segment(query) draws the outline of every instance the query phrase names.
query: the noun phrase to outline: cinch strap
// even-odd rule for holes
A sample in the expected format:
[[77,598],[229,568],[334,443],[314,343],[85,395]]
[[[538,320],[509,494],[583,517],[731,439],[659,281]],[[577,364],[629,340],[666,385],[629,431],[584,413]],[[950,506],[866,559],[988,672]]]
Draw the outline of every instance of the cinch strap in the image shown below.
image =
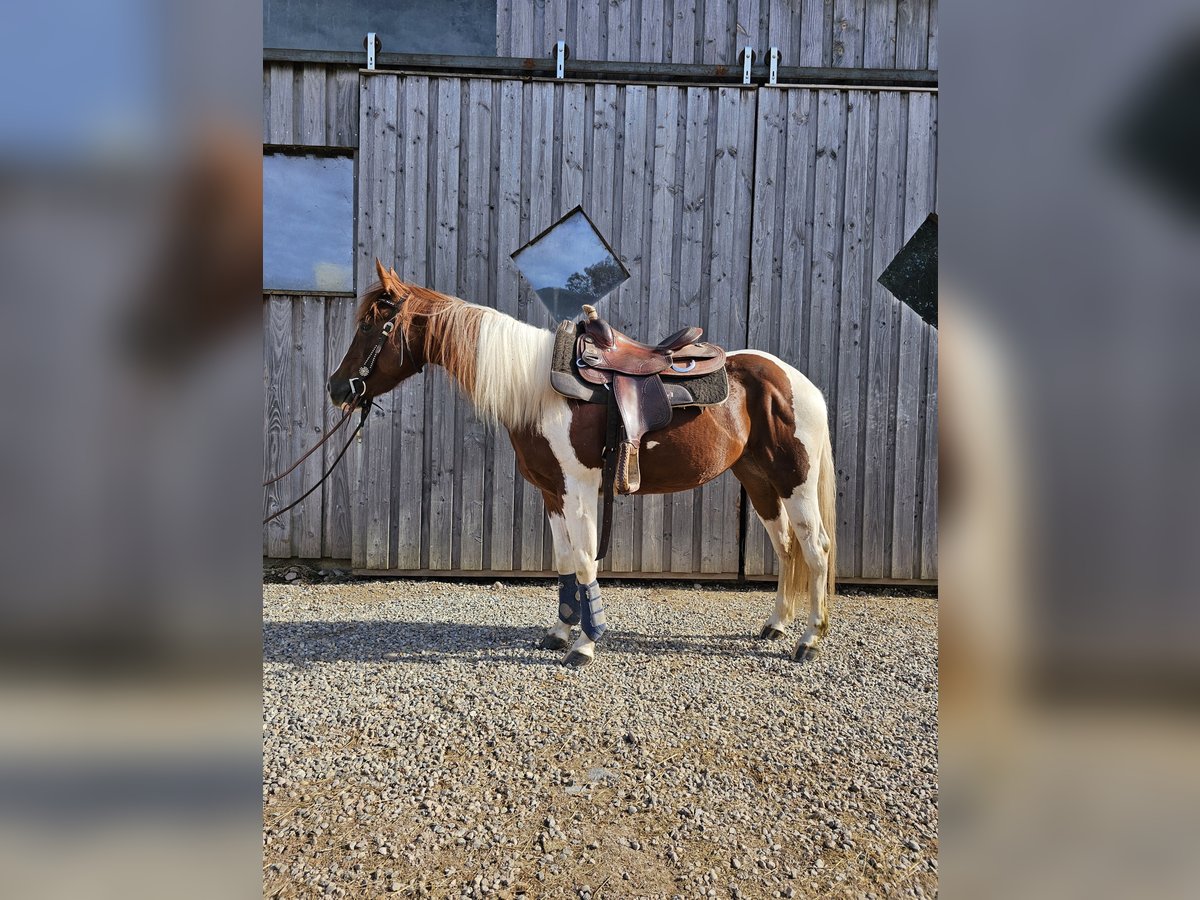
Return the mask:
[[598,582],[594,580],[588,585],[579,587],[579,600],[581,608],[581,626],[584,633],[594,642],[598,641],[607,629],[607,622]]
[[578,625],[581,620],[580,604],[577,594],[578,583],[575,574],[559,575],[559,619],[569,625]]

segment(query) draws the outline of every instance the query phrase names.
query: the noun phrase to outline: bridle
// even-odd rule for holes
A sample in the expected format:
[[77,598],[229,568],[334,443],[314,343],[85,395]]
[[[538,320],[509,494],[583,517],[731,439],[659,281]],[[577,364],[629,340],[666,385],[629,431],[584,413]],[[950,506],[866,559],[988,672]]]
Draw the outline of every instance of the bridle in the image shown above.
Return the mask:
[[[378,300],[393,310],[392,315],[385,321],[379,339],[359,368],[357,376],[349,378],[352,404],[366,396],[366,383],[373,370],[379,356],[397,326],[397,321],[404,298],[398,303],[392,300],[389,293],[385,292]],[[371,408],[376,404],[372,400],[358,407],[361,413],[359,422],[331,465],[326,469],[320,480],[289,505],[285,506],[263,520],[264,525],[298,505],[322,485],[330,476],[364,426]],[[356,408],[352,405],[337,423],[322,437],[320,441],[308,450],[285,471],[263,483],[263,487],[270,486],[290,474],[344,426]],[[406,333],[401,329],[399,347],[400,363],[402,364],[406,354],[412,361],[416,372],[422,372],[423,365],[409,347]]]
[[[392,315],[384,322],[379,339],[359,368],[357,376],[348,379],[353,401],[366,394],[366,382],[373,370],[379,356],[396,327],[396,321],[405,298],[401,298],[399,303],[392,300],[389,293],[385,292],[378,301],[393,309]],[[399,364],[403,363],[406,353],[413,362],[416,373],[422,372],[423,366],[409,348],[406,334],[401,329],[399,347]]]

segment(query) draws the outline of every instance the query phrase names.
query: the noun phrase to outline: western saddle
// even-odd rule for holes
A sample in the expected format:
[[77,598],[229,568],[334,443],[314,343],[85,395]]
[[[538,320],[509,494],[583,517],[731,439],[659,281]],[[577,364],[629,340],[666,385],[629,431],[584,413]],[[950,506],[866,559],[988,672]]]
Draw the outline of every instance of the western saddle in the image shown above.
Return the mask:
[[[604,524],[599,557],[606,556],[614,491],[624,494],[637,493],[641,483],[639,457],[641,441],[646,434],[670,424],[673,406],[692,405],[696,402],[678,380],[708,375],[722,369],[725,363],[725,350],[715,345],[699,341],[704,330],[696,326],[682,328],[655,345],[641,343],[618,331],[598,316],[594,306],[584,305],[585,320],[577,337],[575,365],[580,376],[587,382],[608,388],[609,421],[606,439],[603,493],[605,500]],[[663,375],[673,380],[670,386],[664,384]]]

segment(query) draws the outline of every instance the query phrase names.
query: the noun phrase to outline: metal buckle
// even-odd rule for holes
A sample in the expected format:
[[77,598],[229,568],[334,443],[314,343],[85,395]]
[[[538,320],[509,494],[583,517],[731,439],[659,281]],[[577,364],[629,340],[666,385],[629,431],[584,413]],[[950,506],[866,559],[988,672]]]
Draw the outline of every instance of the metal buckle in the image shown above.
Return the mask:
[[683,373],[689,372],[696,367],[696,359],[692,359],[688,361],[686,368],[680,368],[679,363],[671,363],[671,369],[676,372]]

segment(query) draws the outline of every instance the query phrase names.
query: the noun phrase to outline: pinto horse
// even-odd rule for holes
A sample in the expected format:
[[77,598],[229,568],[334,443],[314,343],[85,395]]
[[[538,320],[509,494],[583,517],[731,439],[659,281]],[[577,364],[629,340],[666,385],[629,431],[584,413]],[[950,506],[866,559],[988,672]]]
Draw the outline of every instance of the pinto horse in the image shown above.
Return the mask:
[[[356,332],[348,351],[327,384],[332,402],[345,410],[365,406],[429,364],[444,367],[483,420],[507,429],[523,477],[541,491],[552,532],[559,583],[559,612],[538,645],[544,649],[569,649],[562,663],[574,667],[588,664],[606,627],[597,579],[597,504],[601,483],[608,407],[564,398],[551,388],[550,373],[554,334],[488,308],[402,281],[376,261],[380,281],[365,293],[356,312]],[[826,407],[822,394],[803,374],[771,354],[746,349],[727,354],[728,399],[719,405],[676,409],[670,424],[652,433],[641,452],[641,494],[671,493],[697,488],[730,469],[744,487],[780,560],[775,608],[760,632],[761,639],[782,639],[802,597],[808,596],[808,620],[790,655],[799,662],[811,657],[828,628],[835,573],[835,476]],[[581,634],[571,643],[572,625],[582,624]]]

